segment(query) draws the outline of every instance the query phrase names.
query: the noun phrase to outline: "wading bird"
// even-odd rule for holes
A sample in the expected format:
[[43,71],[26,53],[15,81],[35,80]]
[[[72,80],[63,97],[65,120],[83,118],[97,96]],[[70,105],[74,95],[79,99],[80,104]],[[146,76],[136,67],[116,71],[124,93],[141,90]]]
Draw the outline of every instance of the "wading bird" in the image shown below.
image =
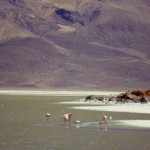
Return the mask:
[[63,115],[63,120],[65,124],[66,127],[69,127],[69,125],[72,115],[72,113],[67,113]]
[[46,120],[48,121],[51,114],[50,113],[46,113]]
[[107,115],[105,115],[102,117],[102,121],[99,122],[99,125],[104,124],[105,128],[106,131],[107,129],[108,119]]

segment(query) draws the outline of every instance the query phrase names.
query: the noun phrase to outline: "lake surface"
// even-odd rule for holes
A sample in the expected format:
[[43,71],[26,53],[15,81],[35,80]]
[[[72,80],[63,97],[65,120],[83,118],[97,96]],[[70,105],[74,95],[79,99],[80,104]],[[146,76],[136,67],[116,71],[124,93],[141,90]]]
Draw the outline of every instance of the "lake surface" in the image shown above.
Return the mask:
[[[92,111],[84,110],[77,110],[70,108],[76,105],[70,104],[61,104],[58,102],[67,101],[74,101],[84,97],[72,96],[28,96],[0,95],[0,150],[72,150],[126,150],[150,150],[150,145],[149,141],[150,137],[150,128],[140,128],[116,127],[115,124],[116,120],[137,120],[150,120],[150,114],[125,113],[105,112]],[[108,126],[107,132],[103,127],[103,126],[99,128],[97,123],[104,114],[113,116],[112,125]],[[62,118],[63,114],[68,112],[72,112],[73,114],[71,126],[70,128],[65,128]],[[46,121],[45,115],[48,111],[51,115],[48,121]],[[75,120],[80,120],[82,124],[78,125],[72,123]]]

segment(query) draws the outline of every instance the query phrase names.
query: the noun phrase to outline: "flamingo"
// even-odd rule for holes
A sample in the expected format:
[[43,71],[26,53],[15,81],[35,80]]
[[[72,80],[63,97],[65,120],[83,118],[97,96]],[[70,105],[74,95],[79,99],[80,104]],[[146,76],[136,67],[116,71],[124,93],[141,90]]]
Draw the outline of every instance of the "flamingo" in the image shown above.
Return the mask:
[[72,115],[72,113],[67,113],[63,115],[63,119],[66,126],[67,128],[69,125],[69,123],[71,119]]
[[99,125],[104,124],[105,126],[105,130],[107,130],[108,119],[107,115],[105,115],[102,117],[102,121],[99,122]]

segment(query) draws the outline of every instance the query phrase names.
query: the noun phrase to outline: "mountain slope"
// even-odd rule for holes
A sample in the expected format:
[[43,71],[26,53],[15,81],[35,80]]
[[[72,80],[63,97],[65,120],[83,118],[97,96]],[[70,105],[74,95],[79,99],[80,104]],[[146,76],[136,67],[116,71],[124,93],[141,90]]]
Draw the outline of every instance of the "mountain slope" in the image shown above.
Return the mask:
[[53,1],[45,0],[2,0],[0,3],[1,4],[0,13],[0,56],[0,87],[5,88],[9,87],[22,88],[70,89],[101,90],[119,90],[141,88],[149,88],[150,79],[149,75],[150,71],[150,27],[150,19],[149,15],[150,11],[150,4],[148,0],[92,0],[51,0]]

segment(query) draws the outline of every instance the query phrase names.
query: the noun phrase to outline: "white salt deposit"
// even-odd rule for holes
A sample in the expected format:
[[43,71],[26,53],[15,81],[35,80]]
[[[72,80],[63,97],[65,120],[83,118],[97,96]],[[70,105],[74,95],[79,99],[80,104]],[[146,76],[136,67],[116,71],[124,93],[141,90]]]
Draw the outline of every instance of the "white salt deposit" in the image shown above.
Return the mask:
[[116,122],[119,122],[120,125],[133,126],[139,127],[143,127],[150,128],[150,120],[120,120]]
[[102,111],[117,112],[121,112],[136,113],[141,113],[150,114],[150,103],[146,104],[117,104],[102,106],[76,106],[71,108],[78,109],[87,110]]
[[15,95],[46,95],[44,96],[49,95],[53,95],[68,96],[80,96],[95,95],[116,95],[120,93],[121,92],[109,91],[111,92],[103,91],[52,91],[48,90],[38,91],[28,90],[30,91],[24,90],[0,90],[0,94]]

